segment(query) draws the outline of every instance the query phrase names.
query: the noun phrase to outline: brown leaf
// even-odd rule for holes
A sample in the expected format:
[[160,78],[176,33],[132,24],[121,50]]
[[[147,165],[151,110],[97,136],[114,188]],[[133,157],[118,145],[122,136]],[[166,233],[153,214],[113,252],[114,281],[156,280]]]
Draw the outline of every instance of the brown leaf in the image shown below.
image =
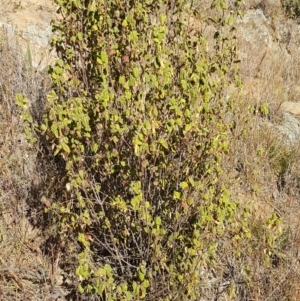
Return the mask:
[[128,63],[129,61],[129,56],[125,55],[124,57],[123,55],[123,61],[124,63]]
[[183,201],[182,206],[184,209],[184,210],[188,210],[189,208],[188,204],[185,202],[184,203]]

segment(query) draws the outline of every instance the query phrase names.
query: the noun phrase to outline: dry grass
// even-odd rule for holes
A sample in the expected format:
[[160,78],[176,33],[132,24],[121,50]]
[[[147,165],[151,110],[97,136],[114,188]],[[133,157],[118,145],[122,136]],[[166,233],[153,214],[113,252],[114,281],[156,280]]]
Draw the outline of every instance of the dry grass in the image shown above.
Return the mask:
[[[233,263],[227,259],[232,269],[231,283],[236,283],[236,297],[228,300],[263,300],[274,301],[291,300],[295,301],[300,300],[300,267],[299,263],[300,223],[300,205],[299,201],[300,191],[300,142],[289,143],[286,136],[280,134],[277,126],[283,122],[283,115],[280,109],[281,103],[285,101],[298,102],[299,97],[300,59],[296,57],[284,60],[283,54],[279,51],[267,54],[261,63],[258,71],[251,74],[244,74],[244,88],[239,98],[241,102],[240,107],[249,110],[248,115],[241,112],[237,125],[236,133],[240,137],[233,142],[233,148],[229,159],[227,177],[231,186],[232,197],[239,201],[242,207],[247,203],[252,203],[252,239],[243,243],[241,247],[246,255],[242,261]],[[262,222],[275,211],[282,220],[282,235],[274,241],[274,253],[270,258],[269,262],[265,261],[264,246],[268,238]],[[237,283],[239,272],[247,265],[251,267],[251,273],[253,280],[246,285]],[[268,115],[261,114],[259,109],[264,103],[268,103],[270,111]],[[240,134],[244,126],[245,134]],[[243,124],[245,117],[249,122]],[[229,245],[227,250],[233,249]],[[219,260],[224,263],[224,258]],[[252,69],[257,71],[257,67]]]
[[38,166],[38,160],[39,150],[37,146],[28,145],[22,131],[22,122],[19,117],[18,110],[15,104],[16,93],[21,93],[30,99],[35,116],[39,118],[42,111],[43,101],[48,88],[46,73],[34,70],[29,62],[25,60],[16,42],[8,41],[4,32],[0,38],[0,138],[0,254],[0,300],[59,300],[63,300],[62,293],[59,287],[61,283],[61,277],[58,270],[53,270],[53,261],[51,256],[46,256],[45,241],[43,234],[32,222],[42,215],[42,211],[36,210],[37,206],[31,206],[37,201],[33,199],[32,189],[35,183],[40,182],[42,173]]

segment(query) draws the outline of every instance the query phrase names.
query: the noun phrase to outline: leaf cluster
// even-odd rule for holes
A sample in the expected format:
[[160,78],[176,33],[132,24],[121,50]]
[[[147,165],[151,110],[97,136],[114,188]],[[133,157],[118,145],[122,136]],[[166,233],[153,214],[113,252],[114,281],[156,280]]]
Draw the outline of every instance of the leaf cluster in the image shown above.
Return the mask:
[[[120,0],[104,1],[56,0],[63,18],[53,23],[54,36],[51,44],[60,58],[50,69],[54,89],[48,94],[46,112],[39,130],[49,143],[49,150],[62,159],[64,174],[57,179],[61,191],[52,196],[51,205],[45,211],[56,216],[58,233],[66,240],[76,237],[81,246],[76,273],[80,282],[79,293],[98,295],[103,300],[200,300],[202,283],[200,267],[213,263],[221,238],[229,234],[238,204],[230,199],[229,191],[220,180],[223,156],[229,152],[230,130],[233,126],[233,99],[227,96],[228,87],[241,85],[235,62],[237,58],[235,40],[229,30],[233,30],[233,13],[226,13],[228,8],[223,0],[214,0],[209,21],[214,23],[214,33],[212,47],[201,29],[190,31],[191,18],[203,18],[203,23],[209,20],[201,13],[201,8],[181,0],[176,1],[148,0],[126,1]],[[249,237],[247,223],[236,240]],[[26,105],[26,100],[19,96],[20,107]]]

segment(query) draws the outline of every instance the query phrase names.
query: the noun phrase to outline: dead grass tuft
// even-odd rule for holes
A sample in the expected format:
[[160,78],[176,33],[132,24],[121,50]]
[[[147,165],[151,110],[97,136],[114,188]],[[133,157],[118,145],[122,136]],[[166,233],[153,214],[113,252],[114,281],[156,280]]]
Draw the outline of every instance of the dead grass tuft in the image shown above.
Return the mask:
[[31,100],[31,106],[36,118],[40,117],[43,111],[43,101],[48,87],[48,80],[45,72],[35,70],[25,58],[18,46],[18,42],[10,39],[2,32],[0,39],[0,133],[1,140],[0,145],[0,279],[0,300],[59,300],[63,300],[63,291],[59,288],[61,284],[59,272],[53,270],[51,256],[46,256],[45,243],[43,233],[30,222],[43,213],[30,206],[32,199],[32,188],[36,183],[40,183],[43,171],[39,169],[39,151],[38,146],[33,146],[28,144],[23,134],[22,125],[17,108],[15,104],[16,94],[21,93]]
[[[240,286],[236,280],[236,295],[232,300],[266,300],[270,301],[281,300],[291,300],[296,301],[300,299],[300,268],[299,264],[300,218],[300,142],[299,137],[292,141],[279,131],[279,126],[286,122],[280,105],[285,101],[299,102],[299,90],[298,85],[300,78],[300,60],[297,56],[288,58],[284,55],[285,49],[276,52],[268,53],[261,62],[259,69],[253,66],[248,69],[257,71],[251,74],[243,73],[244,88],[240,97],[242,111],[235,130],[235,136],[240,137],[233,142],[233,148],[228,163],[228,171],[226,175],[231,187],[232,197],[239,201],[242,209],[247,204],[252,203],[252,239],[244,242],[241,247],[248,256],[239,262],[232,262],[233,256],[228,256],[233,248],[228,246],[226,250],[228,266],[233,270],[231,279],[236,279],[244,266],[249,266],[254,281],[245,284],[241,282]],[[265,245],[269,238],[263,227],[263,221],[269,218],[273,211],[282,219],[282,234],[273,243],[274,252],[266,262]],[[262,114],[260,109],[264,103],[268,104],[269,110],[268,114]],[[248,112],[245,116],[245,108]],[[224,263],[224,258],[220,261]],[[246,124],[242,123],[246,120]]]

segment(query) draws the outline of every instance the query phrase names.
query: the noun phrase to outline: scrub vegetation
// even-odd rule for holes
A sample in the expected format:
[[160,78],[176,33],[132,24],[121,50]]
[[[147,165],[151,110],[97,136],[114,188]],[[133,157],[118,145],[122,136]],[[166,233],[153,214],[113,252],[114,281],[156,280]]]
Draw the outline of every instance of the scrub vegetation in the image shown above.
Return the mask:
[[[238,46],[235,35],[235,20],[243,14],[242,2],[227,3],[223,0],[203,1],[112,0],[108,1],[56,0],[61,19],[53,21],[53,37],[50,46],[57,52],[57,61],[45,72],[34,70],[28,57],[20,54],[17,45],[10,46],[3,35],[0,57],[1,64],[10,63],[11,73],[1,78],[1,116],[0,131],[6,142],[0,144],[1,164],[0,182],[2,219],[0,284],[3,298],[12,300],[56,300],[196,300],[297,300],[299,283],[297,245],[299,237],[297,220],[292,218],[296,203],[291,201],[283,207],[279,198],[290,194],[289,189],[298,182],[298,155],[296,147],[282,144],[280,138],[262,123],[271,116],[266,102],[254,107],[245,94],[239,70]],[[275,186],[279,187],[277,197],[272,194]],[[18,59],[8,60],[10,54]]]

